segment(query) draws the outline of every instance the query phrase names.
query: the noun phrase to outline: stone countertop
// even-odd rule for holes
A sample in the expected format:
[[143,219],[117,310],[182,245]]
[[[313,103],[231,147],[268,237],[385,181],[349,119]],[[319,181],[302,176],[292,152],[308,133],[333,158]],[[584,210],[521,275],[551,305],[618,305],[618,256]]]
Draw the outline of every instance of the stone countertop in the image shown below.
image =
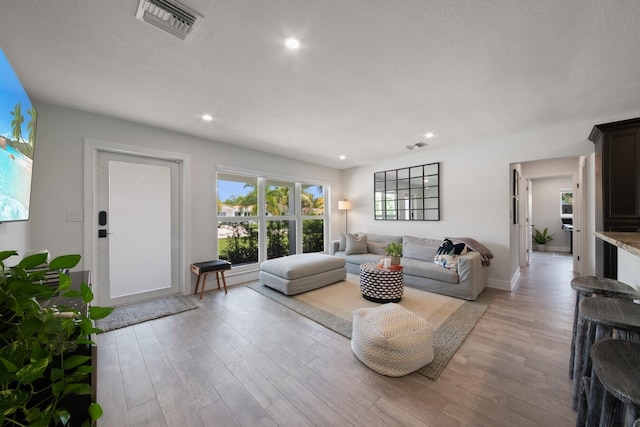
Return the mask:
[[611,244],[627,251],[632,254],[640,257],[640,233],[636,232],[622,232],[600,231],[595,231],[593,235]]

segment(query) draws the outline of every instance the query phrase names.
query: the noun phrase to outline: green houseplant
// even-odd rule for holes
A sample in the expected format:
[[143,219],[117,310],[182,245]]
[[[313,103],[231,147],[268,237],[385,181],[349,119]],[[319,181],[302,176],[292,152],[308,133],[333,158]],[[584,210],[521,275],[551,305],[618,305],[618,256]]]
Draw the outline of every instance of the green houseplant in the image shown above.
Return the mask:
[[534,233],[533,237],[540,250],[543,251],[547,243],[553,240],[553,235],[548,233],[548,228],[544,228],[543,232],[540,232],[538,229],[534,228]]
[[386,248],[385,251],[387,255],[391,258],[391,265],[400,265],[400,258],[402,254],[402,244],[398,243],[389,243]]
[[[80,255],[59,256],[46,265],[47,254],[37,254],[25,257],[16,266],[6,267],[5,262],[8,258],[17,255],[17,251],[0,251],[0,424],[10,426],[92,425],[102,414],[102,408],[96,403],[89,403],[81,411],[86,419],[78,419],[72,405],[76,405],[81,396],[92,395],[93,391],[88,381],[92,371],[91,356],[79,351],[93,344],[89,335],[101,331],[94,327],[92,321],[106,317],[113,308],[91,306],[82,312],[62,305],[56,305],[57,297],[80,298],[87,307],[93,299],[93,293],[87,283],[82,283],[79,291],[71,290],[71,278],[63,272],[78,265]],[[42,285],[42,281],[47,271],[58,272],[59,282],[57,286]]]

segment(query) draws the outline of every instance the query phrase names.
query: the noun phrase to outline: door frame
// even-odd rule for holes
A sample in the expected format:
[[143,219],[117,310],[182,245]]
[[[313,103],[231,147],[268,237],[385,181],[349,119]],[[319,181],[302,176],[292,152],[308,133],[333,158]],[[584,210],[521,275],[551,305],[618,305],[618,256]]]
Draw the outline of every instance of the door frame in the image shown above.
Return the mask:
[[[179,258],[178,262],[179,292],[183,294],[190,293],[190,270],[187,266],[187,260],[191,260],[191,214],[187,206],[191,206],[190,177],[190,155],[186,154],[167,151],[89,138],[84,138],[84,145],[84,263],[85,269],[92,272],[92,284],[95,289],[99,289],[98,254],[98,217],[98,176],[99,172],[98,157],[99,152],[108,152],[145,157],[177,162],[179,166],[180,192],[179,223]],[[94,292],[94,304],[100,305],[99,292]]]

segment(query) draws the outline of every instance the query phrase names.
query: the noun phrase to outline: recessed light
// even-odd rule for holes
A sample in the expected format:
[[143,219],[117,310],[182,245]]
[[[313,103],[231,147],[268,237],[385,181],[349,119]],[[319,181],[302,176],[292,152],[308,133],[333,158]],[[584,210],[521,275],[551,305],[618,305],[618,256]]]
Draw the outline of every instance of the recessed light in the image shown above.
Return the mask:
[[209,114],[202,114],[201,117],[202,120],[208,122],[214,121],[213,120],[213,116]]
[[424,134],[424,137],[428,139],[432,138],[436,135],[432,132],[429,132]]
[[346,159],[346,155],[343,154],[339,156],[340,161],[341,160],[345,160]]
[[300,41],[296,38],[292,37],[285,39],[285,46],[290,49],[292,50],[296,50],[300,48]]

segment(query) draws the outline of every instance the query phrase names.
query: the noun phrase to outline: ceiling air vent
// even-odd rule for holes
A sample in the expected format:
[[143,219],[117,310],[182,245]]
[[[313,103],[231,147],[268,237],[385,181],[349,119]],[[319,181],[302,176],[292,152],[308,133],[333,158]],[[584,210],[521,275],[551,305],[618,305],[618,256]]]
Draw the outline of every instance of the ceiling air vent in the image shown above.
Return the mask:
[[161,29],[170,33],[179,38],[189,42],[192,38],[204,19],[204,17],[175,0],[140,0],[136,14],[136,18],[151,24]]

